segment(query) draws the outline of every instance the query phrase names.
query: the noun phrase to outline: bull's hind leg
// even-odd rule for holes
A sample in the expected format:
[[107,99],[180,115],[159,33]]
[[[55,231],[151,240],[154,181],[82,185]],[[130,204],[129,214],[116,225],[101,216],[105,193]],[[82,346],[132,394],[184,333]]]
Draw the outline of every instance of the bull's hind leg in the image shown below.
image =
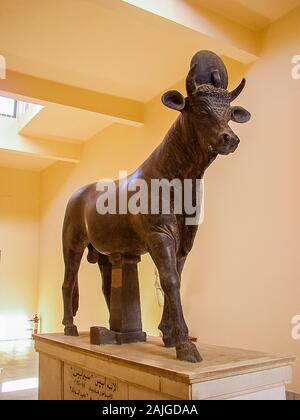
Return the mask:
[[72,301],[73,317],[75,317],[79,308],[79,291],[78,278],[78,274],[77,274],[75,283],[72,297]]
[[64,281],[62,289],[63,294],[64,310],[64,317],[62,322],[65,327],[65,335],[70,336],[77,336],[78,334],[77,328],[73,322],[73,318],[78,308],[78,272],[82,258],[83,252],[75,252],[69,249],[64,249],[65,270],[65,274]]

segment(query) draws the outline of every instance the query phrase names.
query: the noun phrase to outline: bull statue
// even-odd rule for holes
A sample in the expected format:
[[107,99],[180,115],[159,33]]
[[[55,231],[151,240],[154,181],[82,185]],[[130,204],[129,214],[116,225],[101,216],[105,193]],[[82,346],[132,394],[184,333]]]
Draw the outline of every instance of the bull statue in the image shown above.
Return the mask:
[[[170,214],[129,214],[100,214],[97,210],[97,201],[100,193],[96,182],[78,190],[71,198],[67,206],[63,229],[63,249],[65,265],[65,274],[63,286],[64,312],[63,323],[66,335],[74,336],[78,335],[77,328],[72,321],[79,307],[78,272],[84,251],[88,247],[88,262],[98,263],[102,275],[104,297],[110,310],[112,274],[111,276],[112,259],[126,255],[138,257],[146,253],[150,254],[157,268],[165,298],[162,319],[159,326],[166,347],[175,347],[178,359],[194,363],[202,360],[194,343],[190,341],[183,313],[180,294],[181,276],[186,259],[193,246],[198,224],[190,225],[185,224],[186,214],[174,214],[174,194],[170,194]],[[164,105],[180,113],[162,142],[149,157],[128,179],[143,179],[150,188],[152,179],[179,180],[191,179],[194,181],[202,179],[205,171],[218,155],[228,155],[236,150],[240,141],[238,137],[229,126],[229,122],[245,123],[251,118],[250,113],[240,106],[230,106],[242,91],[245,85],[245,78],[235,90],[228,92],[228,75],[225,65],[217,55],[208,51],[200,51],[193,57],[186,81],[187,97],[176,91],[168,91],[161,97]],[[193,201],[195,202],[197,191],[193,189]],[[120,181],[116,181],[117,190],[121,188]]]

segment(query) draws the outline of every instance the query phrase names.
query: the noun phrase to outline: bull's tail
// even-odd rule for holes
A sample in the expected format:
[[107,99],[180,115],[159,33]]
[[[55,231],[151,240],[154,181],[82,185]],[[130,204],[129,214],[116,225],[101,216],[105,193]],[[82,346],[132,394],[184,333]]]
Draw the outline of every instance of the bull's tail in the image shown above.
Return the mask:
[[79,291],[78,280],[78,276],[77,278],[74,285],[72,300],[72,308],[73,316],[75,317],[77,312],[79,308]]

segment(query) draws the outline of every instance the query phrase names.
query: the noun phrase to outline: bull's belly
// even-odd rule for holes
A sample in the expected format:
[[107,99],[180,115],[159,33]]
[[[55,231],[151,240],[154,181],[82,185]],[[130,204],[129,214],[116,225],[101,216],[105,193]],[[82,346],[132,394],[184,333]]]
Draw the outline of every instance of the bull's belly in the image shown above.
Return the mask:
[[144,255],[143,254],[147,253],[147,249],[145,239],[135,231],[129,220],[128,215],[112,215],[109,214],[105,215],[98,215],[90,217],[86,224],[88,227],[88,240],[98,252],[108,255],[115,254]]

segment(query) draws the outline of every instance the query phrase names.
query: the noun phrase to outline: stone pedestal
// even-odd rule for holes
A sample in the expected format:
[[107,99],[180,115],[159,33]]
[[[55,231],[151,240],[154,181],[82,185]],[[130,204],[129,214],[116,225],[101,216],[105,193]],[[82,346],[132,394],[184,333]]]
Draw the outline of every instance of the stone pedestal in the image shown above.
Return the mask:
[[91,345],[89,333],[81,333],[79,337],[67,337],[62,334],[47,334],[35,336],[35,346],[40,355],[39,376],[39,399],[92,400],[137,400],[141,399],[164,400],[213,400],[217,399],[232,400],[285,400],[285,385],[291,382],[292,368],[295,358],[291,357],[198,344],[204,361],[195,365],[175,359],[174,350],[165,348],[159,338],[149,338],[148,343],[125,344],[121,346],[112,345],[100,346]]
[[141,342],[146,342],[146,335],[142,330],[140,299],[137,265],[140,261],[140,256],[120,256],[111,259],[112,265],[112,279],[110,303],[110,317],[109,322],[110,326],[109,330],[103,327],[91,327],[90,334],[91,340],[91,344],[97,345],[104,344],[119,344]]

